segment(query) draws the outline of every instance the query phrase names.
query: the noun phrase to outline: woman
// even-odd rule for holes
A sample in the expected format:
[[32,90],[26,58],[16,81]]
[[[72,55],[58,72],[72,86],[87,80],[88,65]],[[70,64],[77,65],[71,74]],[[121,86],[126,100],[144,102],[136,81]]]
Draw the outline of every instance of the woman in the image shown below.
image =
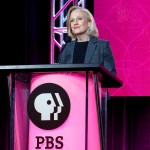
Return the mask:
[[114,58],[108,41],[104,40],[98,38],[99,34],[93,17],[91,13],[85,8],[80,7],[76,6],[72,6],[69,10],[67,16],[67,31],[69,36],[71,36],[72,40],[71,42],[67,43],[66,44],[64,48],[63,46],[63,50],[60,54],[59,61],[60,64],[99,64],[104,66],[104,67],[115,75],[116,75],[116,72]]

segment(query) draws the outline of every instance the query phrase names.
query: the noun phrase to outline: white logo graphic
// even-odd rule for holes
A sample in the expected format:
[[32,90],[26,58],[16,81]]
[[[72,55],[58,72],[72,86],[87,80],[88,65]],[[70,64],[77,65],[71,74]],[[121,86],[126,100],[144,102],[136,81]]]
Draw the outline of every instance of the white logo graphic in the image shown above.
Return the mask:
[[[41,94],[40,94],[36,97],[34,102],[34,106],[37,112],[39,112],[41,115],[41,120],[51,120],[51,114],[54,114],[54,120],[58,120],[58,114],[61,113],[62,109],[63,105],[64,106],[60,97],[59,93],[55,93],[55,95],[59,105],[57,107],[56,104],[53,98],[51,93],[43,93]],[[57,109],[56,113],[55,111],[54,113],[55,109],[54,111],[55,106]]]

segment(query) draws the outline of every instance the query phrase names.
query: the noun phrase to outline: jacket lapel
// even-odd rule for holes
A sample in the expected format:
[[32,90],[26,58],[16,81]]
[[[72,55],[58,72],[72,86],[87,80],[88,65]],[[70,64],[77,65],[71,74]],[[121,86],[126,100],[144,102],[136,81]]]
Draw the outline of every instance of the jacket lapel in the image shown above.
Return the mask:
[[75,42],[75,40],[71,42],[71,44],[70,42],[68,46],[70,59],[69,59],[68,63],[73,63],[73,57],[75,45],[76,40]]
[[88,64],[86,63],[90,63],[91,60],[94,52],[96,49],[96,42],[97,42],[96,38],[92,37],[93,38],[90,38],[87,49],[84,62],[84,63]]

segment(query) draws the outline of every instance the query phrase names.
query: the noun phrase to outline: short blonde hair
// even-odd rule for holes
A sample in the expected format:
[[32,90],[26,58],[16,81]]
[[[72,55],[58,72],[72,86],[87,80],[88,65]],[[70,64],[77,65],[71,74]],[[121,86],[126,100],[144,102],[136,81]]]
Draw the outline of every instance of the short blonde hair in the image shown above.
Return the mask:
[[68,35],[72,37],[74,39],[76,39],[76,37],[73,33],[71,29],[70,22],[70,16],[73,11],[78,9],[82,11],[85,15],[86,16],[88,21],[92,23],[91,24],[88,30],[88,35],[91,37],[95,36],[96,37],[100,36],[99,35],[97,27],[93,16],[88,9],[82,7],[76,6],[72,6],[69,10],[67,16],[67,20],[66,24],[67,22],[67,27]]

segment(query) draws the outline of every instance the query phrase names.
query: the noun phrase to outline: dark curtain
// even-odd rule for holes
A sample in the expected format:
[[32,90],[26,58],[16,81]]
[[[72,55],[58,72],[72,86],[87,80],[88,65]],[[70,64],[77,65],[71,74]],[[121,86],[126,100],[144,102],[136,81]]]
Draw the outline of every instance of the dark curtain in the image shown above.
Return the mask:
[[10,122],[9,117],[10,119],[10,108],[9,97],[8,88],[7,79],[6,75],[2,75],[1,73],[0,78],[0,149],[3,150],[9,150],[9,143],[10,135],[9,137],[10,130],[9,126]]
[[[15,65],[38,64],[49,64],[50,60],[48,59],[50,58],[49,54],[50,42],[49,44],[50,38],[50,0],[43,0],[45,1],[37,0],[14,0],[16,1],[9,0],[1,1],[1,9],[0,18],[1,24],[0,31],[1,45],[0,43],[1,48],[0,57],[0,65]],[[0,77],[0,150],[9,150],[10,138],[9,139],[10,132],[9,128],[10,124],[10,108],[9,93],[8,88],[7,75],[1,74]]]
[[112,98],[108,103],[108,112],[107,131],[107,150],[150,150],[150,97],[142,97],[138,96],[140,97],[112,97]]
[[0,33],[1,40],[1,54],[0,65],[7,65],[34,64],[45,64],[51,62],[49,61],[50,35],[50,1],[48,0],[41,1],[39,0],[18,0],[14,1],[9,0],[5,1],[2,1],[0,6],[4,9],[1,13],[1,29],[0,27],[1,35]]
[[24,48],[25,55],[24,53],[25,59],[25,64],[49,64],[50,62],[50,39],[50,0],[43,0],[45,1],[37,0],[26,0],[25,3],[25,17],[24,15],[25,23],[25,30],[24,28],[25,36],[25,50]]

